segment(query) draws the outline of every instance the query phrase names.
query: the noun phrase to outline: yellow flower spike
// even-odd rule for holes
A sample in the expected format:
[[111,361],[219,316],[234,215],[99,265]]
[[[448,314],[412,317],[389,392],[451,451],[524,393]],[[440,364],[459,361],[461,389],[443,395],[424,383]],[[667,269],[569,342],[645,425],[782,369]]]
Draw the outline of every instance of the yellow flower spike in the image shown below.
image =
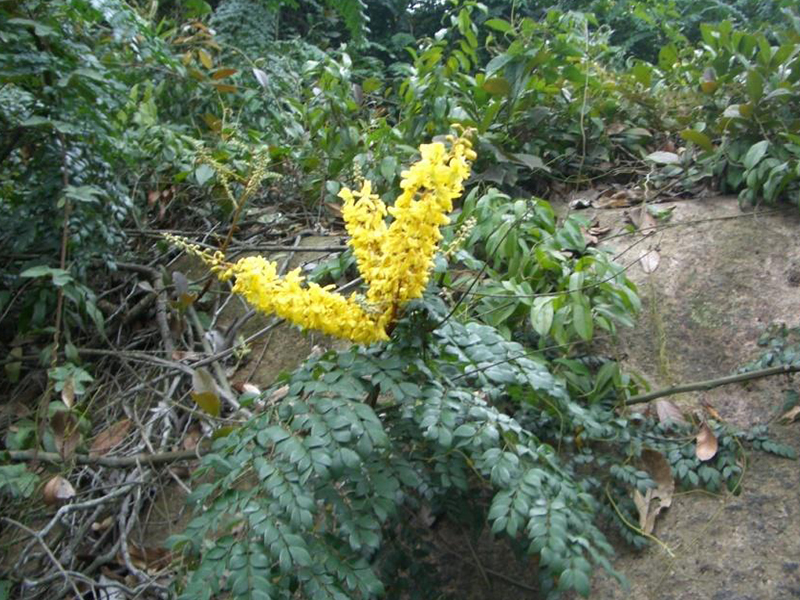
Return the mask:
[[354,192],[344,187],[338,195],[345,201],[341,211],[350,239],[348,243],[353,249],[360,273],[367,284],[371,284],[371,276],[380,269],[382,258],[382,241],[385,235],[387,228],[384,220],[387,214],[386,206],[377,195],[372,194],[372,182],[365,180],[360,191]]
[[[226,263],[220,252],[213,254],[180,238],[168,237],[171,242],[205,261],[221,280],[235,277],[234,292],[243,296],[259,311],[280,316],[300,326],[363,344],[386,340],[404,304],[413,299],[421,297],[428,282],[441,235],[440,227],[449,223],[448,213],[452,210],[453,202],[463,191],[463,183],[470,174],[470,162],[476,157],[468,138],[447,136],[448,146],[438,142],[420,145],[420,159],[401,174],[401,194],[389,209],[372,190],[372,183],[365,180],[360,190],[342,189],[339,195],[344,201],[342,213],[359,270],[369,289],[365,296],[354,294],[347,298],[315,283],[306,283],[298,269],[282,277],[278,277],[276,264],[258,256],[244,258],[233,264]],[[385,219],[388,213],[394,218],[388,228]]]

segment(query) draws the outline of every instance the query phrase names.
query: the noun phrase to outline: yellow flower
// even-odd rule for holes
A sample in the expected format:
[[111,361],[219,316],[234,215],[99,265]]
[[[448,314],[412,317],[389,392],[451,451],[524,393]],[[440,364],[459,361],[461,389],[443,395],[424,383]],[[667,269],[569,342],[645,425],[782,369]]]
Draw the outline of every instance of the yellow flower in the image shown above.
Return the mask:
[[375,318],[370,315],[351,297],[347,298],[311,282],[305,288],[298,268],[282,278],[278,277],[275,263],[258,256],[243,258],[231,267],[236,280],[233,291],[241,295],[260,312],[277,315],[305,328],[318,330],[330,335],[366,344],[387,339],[386,331],[377,326]]
[[[427,285],[436,252],[441,238],[440,227],[449,223],[447,215],[452,209],[452,202],[463,193],[463,182],[470,174],[470,163],[476,156],[467,138],[448,136],[449,148],[442,143],[423,144],[420,148],[421,158],[402,174],[401,194],[389,209],[372,190],[372,183],[365,180],[360,190],[342,189],[339,195],[344,201],[342,213],[359,270],[369,289],[364,297],[354,294],[347,298],[317,284],[305,282],[298,269],[278,278],[276,264],[258,256],[243,258],[231,266],[216,255],[208,255],[184,242],[178,245],[206,260],[223,280],[235,276],[234,292],[243,296],[259,311],[280,316],[302,327],[365,344],[386,340],[403,305],[410,300],[421,297]],[[385,221],[387,214],[394,218],[388,227]]]

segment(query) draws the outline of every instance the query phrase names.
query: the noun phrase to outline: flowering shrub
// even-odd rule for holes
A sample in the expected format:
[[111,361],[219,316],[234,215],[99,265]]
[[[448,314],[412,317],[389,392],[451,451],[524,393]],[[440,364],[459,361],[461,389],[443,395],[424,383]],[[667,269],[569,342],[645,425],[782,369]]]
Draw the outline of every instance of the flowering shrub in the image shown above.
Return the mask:
[[[203,259],[216,270],[221,279],[236,278],[233,291],[243,296],[262,313],[275,314],[307,329],[317,329],[327,334],[365,344],[387,340],[402,307],[410,300],[420,298],[427,284],[434,257],[441,239],[440,227],[449,223],[447,215],[453,208],[452,201],[463,193],[463,182],[469,175],[471,162],[476,156],[467,138],[448,136],[449,149],[441,142],[420,146],[421,159],[402,173],[401,194],[392,207],[387,208],[377,195],[372,193],[372,183],[366,179],[359,191],[343,188],[339,195],[344,201],[342,212],[361,276],[369,287],[366,297],[354,294],[347,298],[313,282],[303,286],[304,280],[298,268],[282,278],[278,276],[276,264],[260,256],[246,257],[231,265],[225,264],[221,255],[210,255],[170,235],[169,240]],[[388,212],[394,219],[390,226],[384,221]]]

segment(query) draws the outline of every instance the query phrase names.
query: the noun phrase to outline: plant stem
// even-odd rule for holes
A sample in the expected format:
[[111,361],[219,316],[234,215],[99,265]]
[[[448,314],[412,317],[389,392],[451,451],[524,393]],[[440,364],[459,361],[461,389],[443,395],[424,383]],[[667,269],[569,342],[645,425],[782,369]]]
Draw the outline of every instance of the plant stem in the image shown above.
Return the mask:
[[667,388],[633,396],[625,401],[626,406],[644,403],[663,397],[693,391],[706,391],[717,387],[783,374],[788,374],[800,372],[800,364],[784,365],[712,379],[685,384],[671,386]]

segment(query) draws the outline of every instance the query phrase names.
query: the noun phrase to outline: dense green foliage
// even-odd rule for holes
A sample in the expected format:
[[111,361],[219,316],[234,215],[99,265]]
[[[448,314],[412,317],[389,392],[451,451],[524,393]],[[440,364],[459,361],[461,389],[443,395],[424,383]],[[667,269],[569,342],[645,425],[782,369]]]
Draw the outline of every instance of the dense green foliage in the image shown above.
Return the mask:
[[[76,353],[77,339],[100,343],[119,312],[102,305],[107,275],[128,259],[131,230],[231,228],[248,208],[269,208],[313,226],[308,215],[335,214],[338,190],[366,176],[388,204],[418,146],[460,124],[473,130],[478,161],[444,242],[448,258],[441,257],[426,297],[409,308],[389,343],[317,356],[275,384],[288,386],[288,394],[274,405],[247,399],[262,412],[238,429],[223,431],[202,464],[209,477],[191,495],[198,515],[173,542],[184,558],[178,592],[188,600],[228,592],[232,598],[395,598],[414,586],[398,578],[396,564],[414,562],[407,549],[425,546],[412,524],[421,511],[505,536],[519,556],[536,555],[542,593],[551,598],[568,589],[587,596],[593,568],[610,569],[611,548],[601,528],[613,523],[633,545],[644,545],[630,493],[657,485],[639,463],[643,449],[660,451],[683,487],[739,490],[745,446],[788,455],[760,429],[744,432],[710,419],[720,450],[712,461],[700,461],[686,442],[701,423],[666,423],[624,408],[641,386],[608,357],[595,355],[591,342],[631,324],[641,305],[635,288],[609,254],[588,242],[585,221],[573,214],[559,220],[545,198],[554,189],[587,187],[598,181],[669,186],[682,193],[703,185],[738,194],[743,204],[800,202],[800,19],[788,2],[704,1],[461,2],[249,0],[146,2],[115,0],[20,0],[0,2],[0,323],[0,345],[11,384],[21,377],[23,341],[35,340],[53,389],[88,396],[94,372]],[[18,465],[0,466],[0,492],[14,498],[30,497],[36,478]],[[31,418],[5,437],[10,451],[41,446]],[[313,276],[328,284],[352,272],[353,258],[345,252],[337,262],[320,265]],[[785,333],[761,363],[795,361]],[[265,166],[267,185],[244,192],[256,166]],[[140,249],[148,262],[162,259],[152,248]]]

